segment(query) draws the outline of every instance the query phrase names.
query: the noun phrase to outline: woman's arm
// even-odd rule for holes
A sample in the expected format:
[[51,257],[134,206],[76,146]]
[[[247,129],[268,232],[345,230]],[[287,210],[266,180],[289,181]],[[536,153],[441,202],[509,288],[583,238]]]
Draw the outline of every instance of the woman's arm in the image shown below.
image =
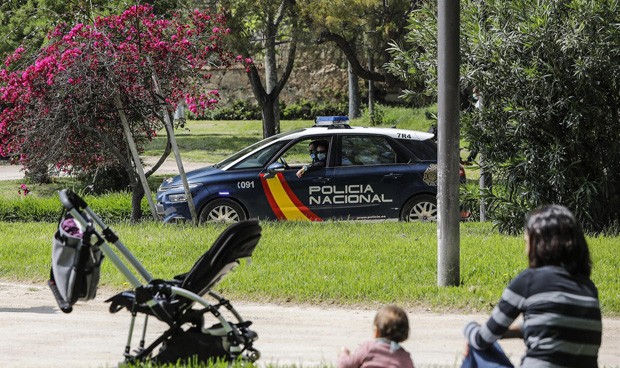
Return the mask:
[[521,327],[521,323],[513,323],[506,331],[502,336],[502,339],[518,338],[522,339],[523,335]]

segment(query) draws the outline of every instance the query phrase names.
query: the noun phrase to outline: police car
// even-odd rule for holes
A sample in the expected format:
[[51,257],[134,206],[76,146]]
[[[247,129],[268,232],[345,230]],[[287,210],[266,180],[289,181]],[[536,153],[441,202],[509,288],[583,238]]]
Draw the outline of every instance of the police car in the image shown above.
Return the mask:
[[[260,141],[211,166],[188,172],[187,177],[191,193],[200,222],[234,222],[249,218],[274,220],[321,221],[327,219],[374,220],[387,219],[399,219],[405,221],[433,221],[437,219],[437,149],[431,133],[399,129],[349,126],[347,117],[318,117],[314,126],[279,134]],[[192,220],[180,175],[163,181],[157,192],[157,208],[164,221]],[[327,156],[324,166],[306,172],[298,178],[299,169],[311,163],[309,148],[318,140],[327,144]]]

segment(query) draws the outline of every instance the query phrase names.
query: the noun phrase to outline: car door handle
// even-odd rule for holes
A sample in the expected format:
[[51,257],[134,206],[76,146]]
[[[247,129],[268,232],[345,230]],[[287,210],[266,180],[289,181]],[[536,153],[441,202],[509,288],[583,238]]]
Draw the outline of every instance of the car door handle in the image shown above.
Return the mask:
[[383,179],[386,180],[396,180],[400,179],[403,175],[404,174],[399,174],[391,173],[383,176]]
[[320,183],[324,184],[332,180],[330,179],[332,178],[320,177],[312,180],[314,181],[312,182],[316,183]]

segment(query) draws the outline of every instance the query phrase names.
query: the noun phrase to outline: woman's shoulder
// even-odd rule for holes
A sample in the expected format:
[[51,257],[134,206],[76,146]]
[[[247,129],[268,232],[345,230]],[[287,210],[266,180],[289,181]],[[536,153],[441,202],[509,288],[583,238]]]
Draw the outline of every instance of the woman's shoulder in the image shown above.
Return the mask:
[[533,285],[541,284],[547,284],[555,278],[554,274],[561,274],[563,269],[559,267],[552,267],[544,266],[546,267],[534,268],[528,268],[522,271],[509,283],[508,288],[513,291],[522,296],[526,296],[530,292]]
[[520,278],[537,278],[550,276],[555,275],[570,276],[568,271],[562,267],[558,266],[541,266],[543,267],[528,268],[520,272],[515,279]]

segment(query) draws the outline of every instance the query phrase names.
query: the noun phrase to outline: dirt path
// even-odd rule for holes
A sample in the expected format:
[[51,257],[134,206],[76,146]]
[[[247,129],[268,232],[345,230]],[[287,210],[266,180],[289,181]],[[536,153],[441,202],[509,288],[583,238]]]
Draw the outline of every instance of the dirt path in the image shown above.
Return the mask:
[[[31,285],[0,282],[0,367],[64,367],[114,367],[121,361],[129,325],[129,313],[110,314],[103,300],[115,291],[99,290],[98,298],[87,303],[77,303],[72,314],[65,314],[59,311],[49,290],[43,285]],[[355,347],[370,337],[374,310],[353,309],[307,306],[287,306],[267,304],[235,303],[237,309],[243,317],[254,322],[253,328],[260,334],[255,346],[262,352],[261,365],[269,363],[294,364],[301,366],[315,366],[322,363],[333,364],[341,346]],[[417,367],[453,367],[457,365],[464,343],[461,333],[463,325],[471,319],[483,321],[487,315],[440,314],[421,310],[408,310],[412,330],[410,338],[402,345],[411,352]],[[599,357],[600,367],[620,367],[620,319],[605,319],[603,342]],[[516,365],[524,349],[521,340],[502,341],[505,350],[510,356]],[[157,322],[149,322],[150,336],[155,338],[164,326]]]

